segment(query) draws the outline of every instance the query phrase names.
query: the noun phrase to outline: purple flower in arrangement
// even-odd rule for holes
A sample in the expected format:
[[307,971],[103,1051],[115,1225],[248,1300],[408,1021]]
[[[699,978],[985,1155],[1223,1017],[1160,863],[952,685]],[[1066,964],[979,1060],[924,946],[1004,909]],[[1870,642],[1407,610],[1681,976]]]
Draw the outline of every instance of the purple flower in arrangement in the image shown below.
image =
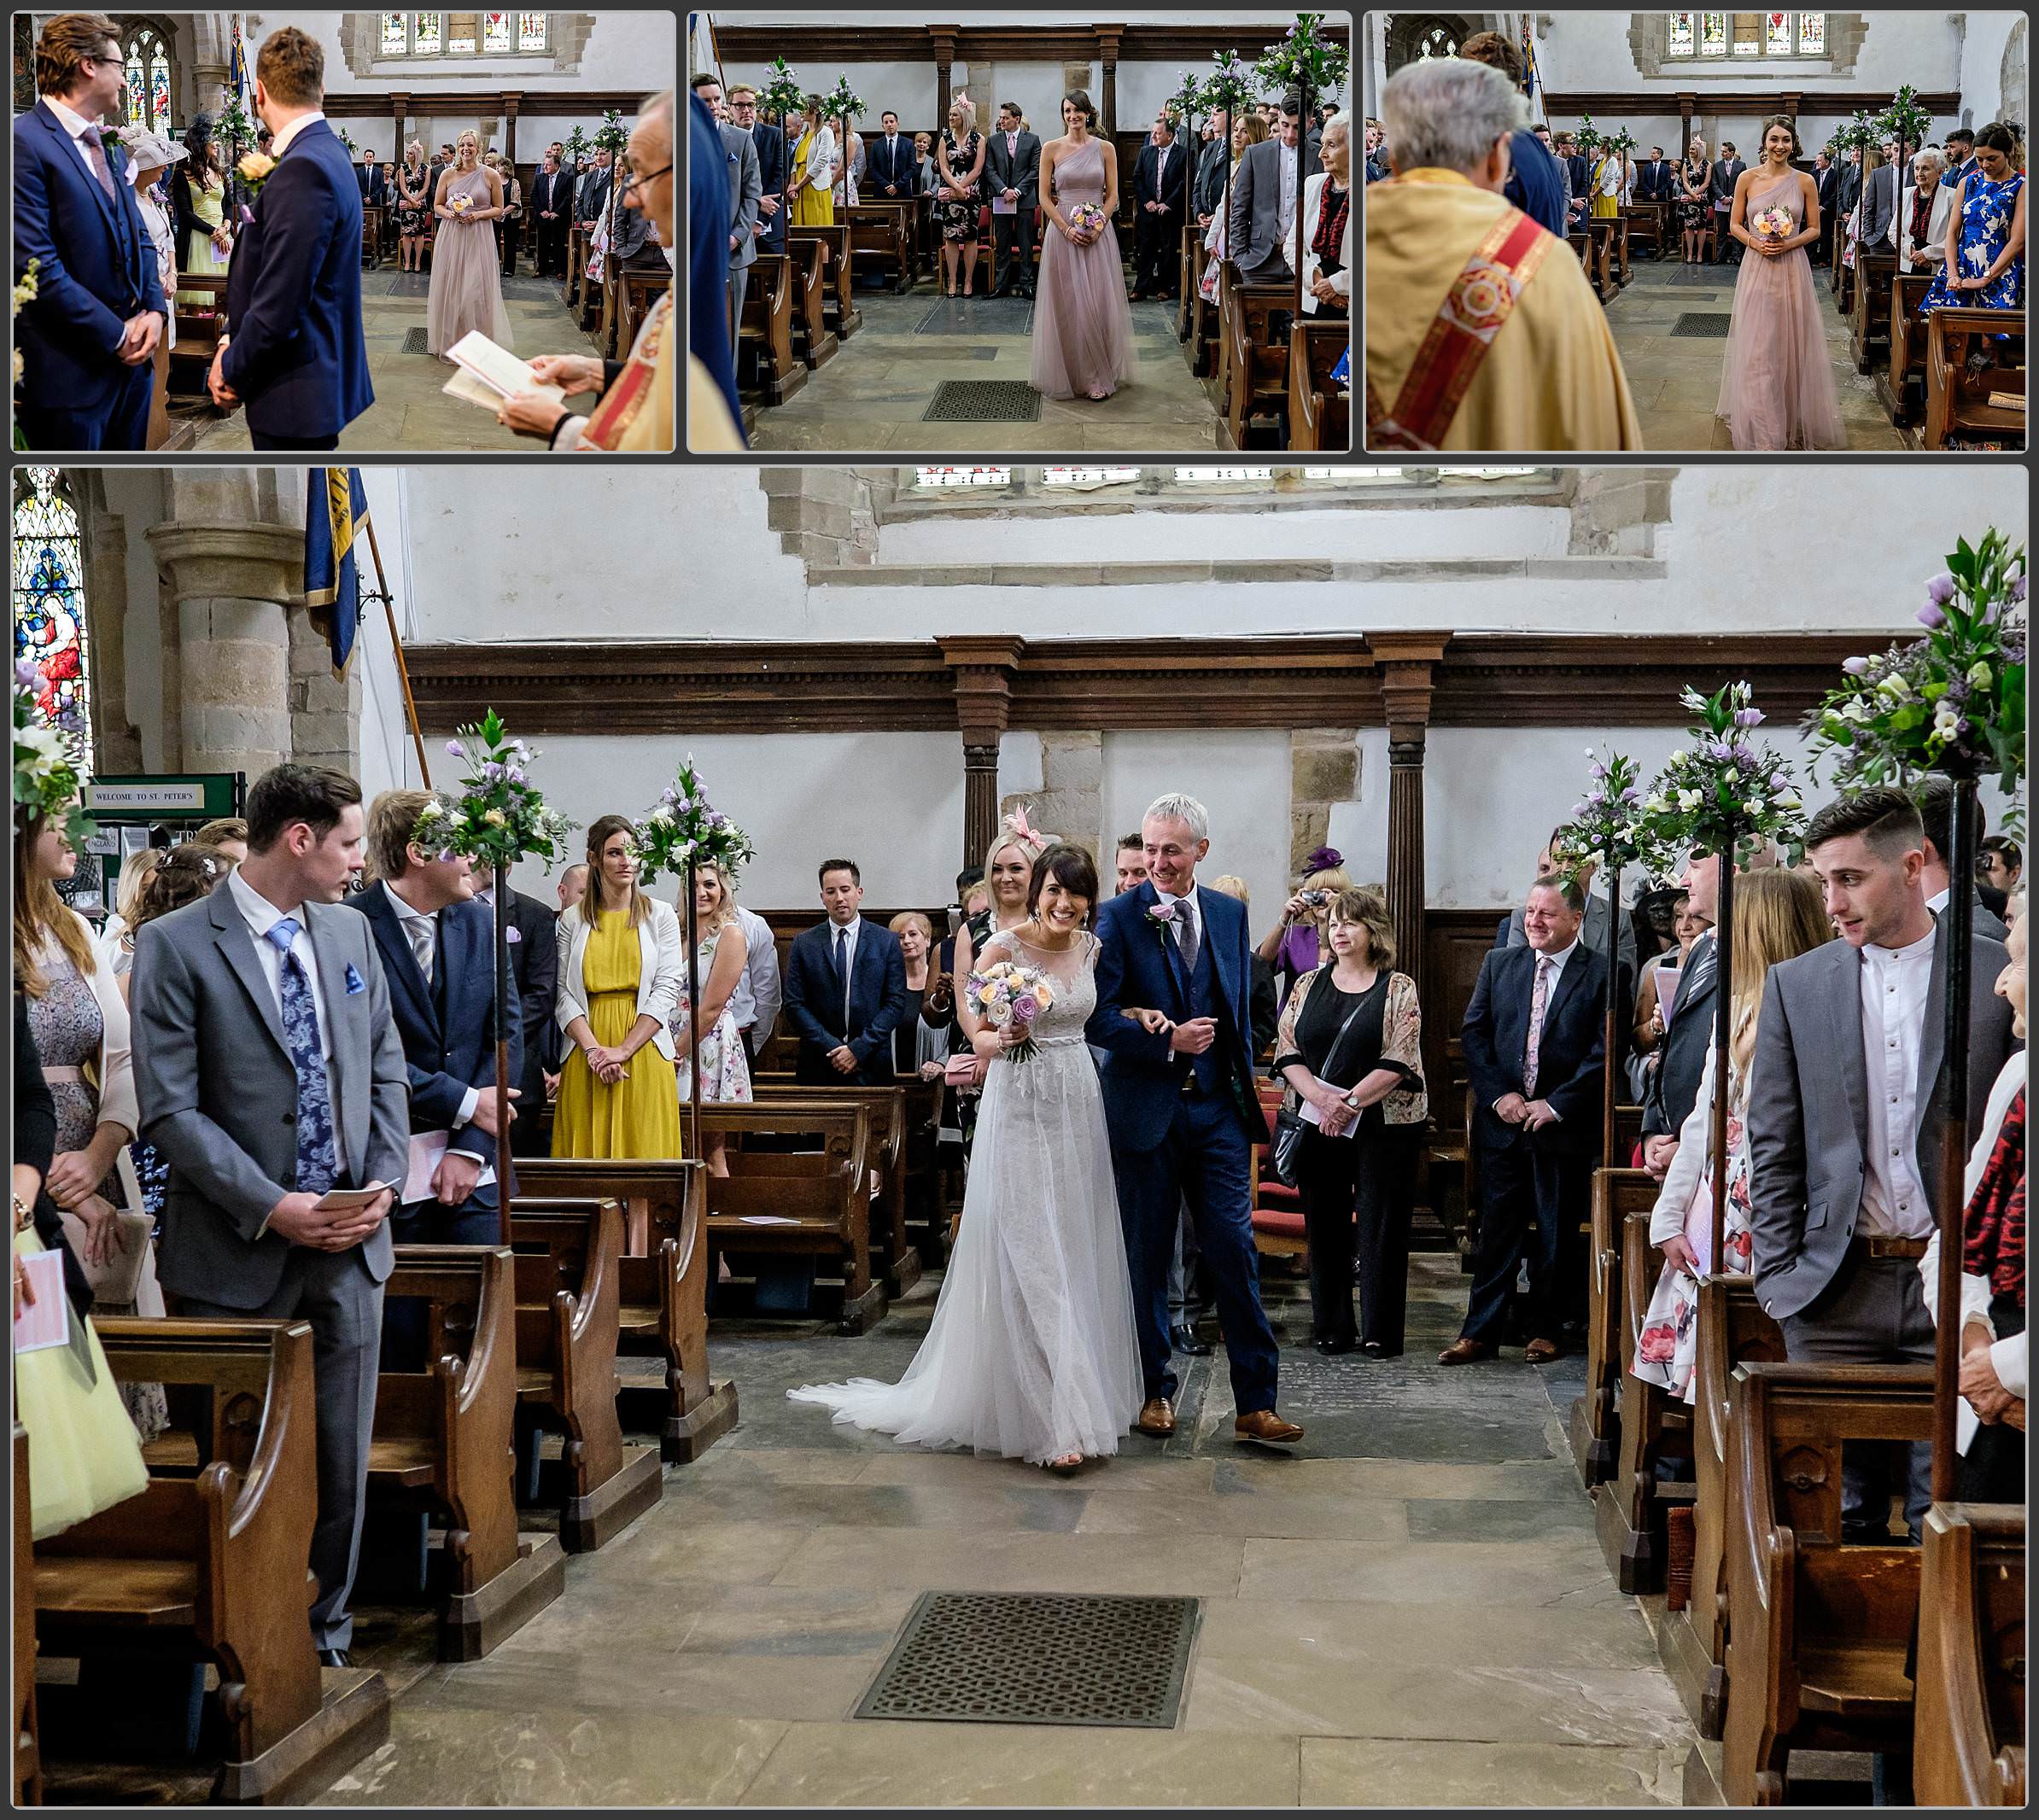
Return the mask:
[[520,767],[513,766],[507,769],[507,776],[509,782],[523,786],[528,781],[526,773]]
[[1931,630],[1942,629],[1947,624],[1947,616],[1938,605],[1930,601],[1919,610],[1915,616],[1918,621]]
[[1718,760],[1726,761],[1736,756],[1736,748],[1730,743],[1724,741],[1715,741],[1709,746],[1710,755]]
[[1753,728],[1763,723],[1765,716],[1762,711],[1753,707],[1748,707],[1737,711],[1733,717],[1734,725],[1742,728]]
[[1867,674],[1872,666],[1872,660],[1865,656],[1854,656],[1844,660],[1842,668],[1845,673],[1857,677]]
[[2026,575],[2021,574],[2011,580],[2007,591],[2006,598],[2012,604],[2022,604],[2026,598],[2027,587]]
[[447,740],[446,746],[446,750],[448,755],[457,758],[465,757],[464,749],[459,740]]
[[1935,605],[1943,607],[1953,600],[1957,592],[1955,579],[1950,573],[1943,572],[1930,580],[1927,585],[1928,599]]
[[1631,803],[1639,801],[1641,795],[1640,790],[1636,786],[1631,785],[1621,791],[1621,801]]

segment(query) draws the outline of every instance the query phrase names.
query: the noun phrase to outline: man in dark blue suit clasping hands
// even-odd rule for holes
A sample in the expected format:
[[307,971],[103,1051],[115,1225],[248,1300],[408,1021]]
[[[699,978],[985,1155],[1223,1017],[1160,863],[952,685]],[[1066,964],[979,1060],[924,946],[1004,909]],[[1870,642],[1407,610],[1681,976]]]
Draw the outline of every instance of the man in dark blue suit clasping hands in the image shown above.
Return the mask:
[[17,395],[17,423],[26,446],[38,451],[144,449],[154,377],[153,359],[167,319],[156,259],[135,198],[127,158],[107,121],[117,120],[124,70],[116,26],[102,15],[68,12],[48,20],[38,36],[35,55],[38,102],[13,125],[14,274],[18,284],[33,265],[36,295],[20,310],[15,343],[23,372]]
[[802,1083],[850,1086],[891,1085],[894,1078],[891,1040],[893,1030],[914,1014],[898,939],[888,928],[863,920],[858,912],[863,895],[859,869],[851,860],[836,859],[822,862],[819,879],[828,919],[797,936],[789,951],[785,977],[784,1011],[798,1040],[795,1076]]
[[362,199],[349,154],[323,114],[323,54],[317,42],[295,26],[285,26],[266,39],[256,58],[255,106],[273,136],[272,169],[254,180],[254,217],[239,238],[230,270],[224,333],[208,379],[213,400],[224,409],[245,402],[254,446],[259,450],[331,450],[342,428],[373,403],[362,327],[360,277]]

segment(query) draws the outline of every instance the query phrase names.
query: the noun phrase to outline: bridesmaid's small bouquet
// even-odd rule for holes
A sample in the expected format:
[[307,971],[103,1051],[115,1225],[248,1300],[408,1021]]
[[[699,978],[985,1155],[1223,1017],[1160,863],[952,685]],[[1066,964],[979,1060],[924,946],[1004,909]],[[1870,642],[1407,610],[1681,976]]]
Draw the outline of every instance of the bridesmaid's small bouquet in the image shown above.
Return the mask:
[[474,205],[474,199],[470,194],[458,193],[450,197],[447,205],[456,215],[464,216]]
[[1014,1062],[1031,1059],[1037,1047],[1025,1033],[1041,1013],[1055,1002],[1055,988],[1047,975],[1008,960],[999,960],[968,977],[965,1000],[972,1013],[999,1030],[1016,1026],[1022,1036],[1006,1053]]
[[1089,240],[1095,240],[1101,236],[1107,224],[1107,218],[1101,207],[1096,204],[1085,202],[1074,205],[1066,211],[1071,227]]
[[1780,241],[1790,237],[1795,228],[1793,219],[1788,211],[1781,207],[1771,207],[1759,212],[1753,219],[1752,225],[1756,230],[1771,240]]

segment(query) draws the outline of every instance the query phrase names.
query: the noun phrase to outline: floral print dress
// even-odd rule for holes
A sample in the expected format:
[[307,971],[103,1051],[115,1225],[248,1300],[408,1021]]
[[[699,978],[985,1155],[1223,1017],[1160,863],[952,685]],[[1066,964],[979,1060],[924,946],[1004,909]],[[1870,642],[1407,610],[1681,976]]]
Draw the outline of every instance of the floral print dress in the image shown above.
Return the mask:
[[[748,1067],[731,1001],[723,1010],[714,1028],[698,1038],[698,1052],[702,1070],[701,1100],[705,1103],[751,1102],[754,1096]],[[691,1000],[683,978],[675,1007],[668,1024],[676,1046],[676,1073],[679,1100],[683,1105],[691,1100],[691,1076],[687,1049],[687,1026],[691,1015]],[[698,977],[704,989],[711,970],[722,930],[700,940],[698,950]]]
[[[1992,183],[1978,170],[1968,178],[1963,200],[1961,230],[1957,254],[1961,277],[1978,277],[1988,270],[2005,248],[2014,219],[2017,200],[2025,178],[2014,172],[2000,183]],[[1952,291],[1944,272],[1937,279],[1919,307],[1922,317],[1936,307],[1960,306],[2016,309],[2022,304],[2025,257],[2021,252],[1989,285],[1979,291]]]

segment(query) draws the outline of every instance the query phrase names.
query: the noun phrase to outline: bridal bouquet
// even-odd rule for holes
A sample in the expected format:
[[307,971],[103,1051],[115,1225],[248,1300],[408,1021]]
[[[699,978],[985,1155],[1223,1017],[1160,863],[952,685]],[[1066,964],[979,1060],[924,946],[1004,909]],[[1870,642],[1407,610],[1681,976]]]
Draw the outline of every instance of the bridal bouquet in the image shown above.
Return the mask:
[[1107,224],[1107,217],[1100,205],[1086,202],[1074,205],[1066,211],[1071,227],[1091,241],[1101,236]]
[[1016,1026],[1022,1033],[1021,1040],[1006,1053],[1013,1061],[1025,1061],[1036,1054],[1037,1047],[1025,1032],[1055,998],[1055,987],[1045,974],[1008,960],[999,960],[968,976],[965,1001],[972,1012],[997,1030]]
[[1750,225],[1759,233],[1771,239],[1782,240],[1790,237],[1795,229],[1794,219],[1786,209],[1773,207],[1759,212],[1752,219]]

